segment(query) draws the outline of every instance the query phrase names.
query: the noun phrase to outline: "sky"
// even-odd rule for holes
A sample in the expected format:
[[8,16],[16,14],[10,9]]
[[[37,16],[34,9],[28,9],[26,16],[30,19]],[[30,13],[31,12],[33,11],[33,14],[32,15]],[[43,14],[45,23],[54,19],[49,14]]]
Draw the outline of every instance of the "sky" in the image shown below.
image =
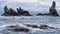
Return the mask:
[[5,7],[7,4],[8,8],[13,8],[15,10],[17,9],[15,8],[22,7],[22,9],[27,10],[32,13],[37,13],[35,12],[40,13],[38,12],[43,13],[49,13],[49,9],[51,6],[53,1],[57,2],[56,3],[56,10],[57,8],[58,13],[60,13],[60,11],[59,12],[58,10],[60,10],[60,4],[60,0],[0,0],[0,13],[3,12],[4,5]]

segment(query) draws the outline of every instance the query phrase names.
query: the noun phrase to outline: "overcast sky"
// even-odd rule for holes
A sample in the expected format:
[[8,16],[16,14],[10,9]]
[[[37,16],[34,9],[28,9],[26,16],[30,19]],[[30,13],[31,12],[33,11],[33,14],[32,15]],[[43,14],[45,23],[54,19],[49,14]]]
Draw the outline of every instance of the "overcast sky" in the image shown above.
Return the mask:
[[[1,9],[0,10],[3,9],[6,4],[7,6],[12,8],[15,9],[20,6],[21,7],[26,10],[36,11],[39,12],[40,11],[41,12],[46,10],[49,11],[49,9],[53,1],[57,2],[56,3],[56,7],[58,8],[55,9],[60,10],[60,0],[0,0],[0,7]],[[27,8],[26,9],[26,7],[27,7]],[[2,11],[0,11],[0,12],[1,12]]]
[[0,0],[0,1],[4,2],[3,1],[8,3],[19,2],[26,2],[35,3],[39,2],[40,5],[48,5],[49,6],[52,1],[56,1],[58,7],[59,5],[60,7],[60,0]]

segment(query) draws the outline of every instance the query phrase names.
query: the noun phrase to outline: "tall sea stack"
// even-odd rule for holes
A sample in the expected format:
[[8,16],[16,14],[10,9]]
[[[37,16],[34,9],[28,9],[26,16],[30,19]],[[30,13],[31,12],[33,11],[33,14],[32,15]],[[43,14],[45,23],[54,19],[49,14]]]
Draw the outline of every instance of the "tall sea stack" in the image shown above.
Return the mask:
[[53,1],[52,6],[49,10],[50,11],[49,14],[51,16],[59,16],[56,9],[55,10],[56,5],[55,1]]

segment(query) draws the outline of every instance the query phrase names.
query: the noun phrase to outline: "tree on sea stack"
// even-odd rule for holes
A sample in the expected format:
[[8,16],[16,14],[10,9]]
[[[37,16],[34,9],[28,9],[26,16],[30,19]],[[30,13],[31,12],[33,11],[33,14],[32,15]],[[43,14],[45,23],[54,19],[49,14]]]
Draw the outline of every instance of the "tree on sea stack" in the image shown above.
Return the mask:
[[55,0],[54,2],[53,0],[52,6],[49,10],[49,12],[50,10],[49,15],[54,16],[59,16],[56,9],[55,10],[56,4]]

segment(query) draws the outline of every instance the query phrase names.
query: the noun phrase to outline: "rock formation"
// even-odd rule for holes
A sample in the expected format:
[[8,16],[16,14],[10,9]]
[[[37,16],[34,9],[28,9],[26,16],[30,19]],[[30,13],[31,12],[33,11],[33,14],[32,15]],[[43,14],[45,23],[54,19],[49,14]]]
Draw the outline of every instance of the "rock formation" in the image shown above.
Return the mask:
[[29,12],[28,11],[24,11],[23,8],[22,10],[20,6],[19,8],[17,8],[18,15],[25,16],[31,16]]
[[26,26],[28,27],[37,28],[39,27],[36,25],[27,24]]
[[57,28],[46,25],[43,25],[43,24],[39,26],[38,25],[34,25],[28,24],[25,26],[35,28],[46,29],[57,29]]
[[44,15],[56,16],[59,16],[56,9],[55,10],[56,5],[55,1],[53,1],[52,6],[49,10],[50,11],[49,14],[43,14],[39,13],[36,15],[40,16],[39,15],[45,16]]
[[4,8],[4,14],[3,12],[2,16],[31,16],[29,12],[27,11],[23,11],[25,10],[21,9],[21,7],[17,8],[17,11],[14,11],[12,8],[8,9],[6,5]]
[[9,25],[7,30],[18,32],[28,32],[29,30],[30,29],[20,26],[22,27],[16,26],[11,25],[10,27]]
[[[59,29],[55,27],[52,27],[53,26],[45,25],[45,24],[40,24],[40,25],[37,25],[37,24],[24,24],[25,26],[22,26],[20,24],[17,24],[17,25],[8,25],[8,26],[5,26],[6,30],[9,30],[9,31],[14,31],[14,32],[29,32],[31,29],[30,28],[35,28],[38,29],[38,28],[43,30],[46,30],[47,29],[48,30],[48,29]],[[26,27],[25,27],[26,26]]]
[[23,13],[23,8],[22,10],[20,6],[18,9],[17,7],[17,11],[18,15],[21,15],[22,11]]
[[8,15],[8,9],[6,5],[4,8],[4,14],[3,12],[2,16],[5,15],[5,16]]
[[[6,5],[4,8],[4,14],[3,12],[2,16],[31,16],[31,14],[27,11],[23,10],[21,7],[17,8],[17,11],[14,11],[12,8],[8,9]],[[50,11],[48,15],[48,13],[46,14],[44,14],[38,13],[37,16],[42,15],[42,16],[46,15],[53,16],[59,16],[56,9],[55,10],[56,4],[54,0],[51,7],[49,10]]]
[[17,16],[18,15],[17,12],[12,9],[13,8],[8,9],[6,5],[4,8],[4,14],[3,12],[2,16]]
[[56,5],[55,1],[53,1],[52,6],[49,10],[50,11],[49,14],[51,16],[59,16],[56,9],[55,10]]

